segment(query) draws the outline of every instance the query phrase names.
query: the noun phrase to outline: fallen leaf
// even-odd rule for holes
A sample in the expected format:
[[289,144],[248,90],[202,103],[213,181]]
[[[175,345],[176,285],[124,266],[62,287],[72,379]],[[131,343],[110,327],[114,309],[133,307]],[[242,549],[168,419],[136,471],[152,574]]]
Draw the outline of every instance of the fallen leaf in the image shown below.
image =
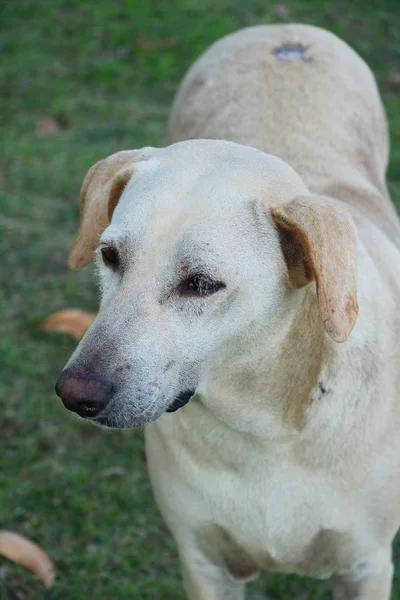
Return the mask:
[[54,568],[52,561],[46,553],[38,546],[26,538],[18,534],[4,530],[0,532],[0,555],[18,564],[22,565],[37,575],[43,582],[46,588],[51,588],[55,577]]
[[40,118],[36,123],[36,131],[37,135],[42,136],[47,136],[56,134],[59,131],[60,127],[59,123],[54,119],[50,117]]
[[124,467],[116,465],[116,466],[111,467],[104,469],[101,473],[102,477],[122,476],[126,474],[126,470]]
[[49,332],[60,332],[69,334],[75,338],[80,339],[90,326],[96,317],[96,313],[91,313],[77,309],[66,309],[53,314],[44,321],[42,325],[42,330]]
[[151,40],[146,36],[142,34],[138,34],[135,38],[136,43],[138,47],[144,50],[157,50],[165,48],[175,44],[176,40],[175,38],[171,37],[164,38],[156,40]]
[[396,92],[400,92],[400,72],[392,72],[389,76],[384,83],[386,88],[392,91]]

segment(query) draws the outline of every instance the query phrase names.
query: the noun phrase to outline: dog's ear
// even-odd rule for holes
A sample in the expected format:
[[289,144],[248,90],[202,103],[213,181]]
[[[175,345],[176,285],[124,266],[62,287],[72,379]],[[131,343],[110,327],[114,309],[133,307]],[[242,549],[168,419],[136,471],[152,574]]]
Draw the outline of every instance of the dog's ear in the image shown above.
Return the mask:
[[358,310],[356,292],[357,236],[354,224],[349,214],[337,207],[317,200],[311,197],[299,197],[282,206],[271,208],[272,219],[278,231],[282,250],[287,265],[290,284],[295,287],[301,287],[315,279],[319,309],[324,328],[331,338],[340,343],[347,339],[356,321]]
[[86,175],[82,185],[80,199],[80,220],[79,229],[73,241],[68,258],[68,266],[73,269],[79,269],[85,266],[92,260],[94,252],[98,244],[99,237],[110,222],[115,208],[124,189],[131,177],[136,163],[140,160],[144,160],[150,157],[154,150],[153,148],[145,148],[141,150],[122,151],[108,157],[92,166]]

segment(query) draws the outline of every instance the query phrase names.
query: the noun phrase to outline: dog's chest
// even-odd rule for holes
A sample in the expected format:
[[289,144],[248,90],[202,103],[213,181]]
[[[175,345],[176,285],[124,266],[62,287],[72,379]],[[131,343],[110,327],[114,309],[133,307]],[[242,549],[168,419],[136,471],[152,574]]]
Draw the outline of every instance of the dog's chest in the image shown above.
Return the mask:
[[[160,464],[161,446],[157,452],[148,452],[150,469],[157,499],[164,516],[171,527],[187,528],[195,533],[199,545],[212,561],[225,567],[235,578],[248,579],[260,568],[282,572],[297,572],[320,578],[328,577],[338,569],[351,567],[359,554],[357,530],[361,521],[360,507],[353,505],[333,483],[321,475],[308,471],[295,460],[289,446],[282,445],[265,453],[261,447],[245,445],[242,435],[233,441],[224,439],[222,431],[217,446],[209,440],[197,438],[194,429],[188,434],[166,428],[162,433],[163,441],[162,465]],[[154,478],[155,468],[158,472]]]
[[[204,523],[198,527],[196,534],[197,544],[205,555],[215,564],[224,568],[235,580],[246,581],[253,579],[261,568],[272,571],[292,573],[294,572],[322,579],[328,578],[334,573],[343,569],[363,567],[363,563],[357,564],[357,549],[351,534],[327,529],[320,529],[302,548],[298,548],[296,553],[292,550],[291,555],[276,553],[276,557],[263,547],[264,543],[252,545],[247,539],[239,541],[228,530],[216,524]],[[265,546],[269,547],[266,541]]]
[[[347,566],[353,562],[354,546],[351,530],[355,525],[348,522],[347,518],[334,517],[331,502],[343,507],[343,500],[331,489],[328,500],[311,478],[299,473],[292,467],[267,469],[267,474],[253,465],[250,476],[236,478],[230,474],[221,474],[207,485],[203,480],[201,487],[207,517],[198,524],[197,534],[203,546],[207,546],[220,549],[219,561],[234,575],[235,569],[239,572],[243,563],[251,566],[253,560],[254,568],[265,568],[272,571],[301,573],[320,578],[329,577],[336,570]],[[210,522],[216,524],[212,528]]]
[[[220,473],[207,484],[203,479],[200,484],[204,507],[202,519],[196,526],[196,534],[203,548],[214,548],[210,558],[223,566],[235,577],[248,579],[262,567],[270,571],[302,574],[324,579],[341,570],[354,569],[365,551],[362,529],[363,508],[355,505],[327,480],[319,479],[284,462],[264,470],[253,464],[246,476]],[[217,548],[220,556],[215,556]]]

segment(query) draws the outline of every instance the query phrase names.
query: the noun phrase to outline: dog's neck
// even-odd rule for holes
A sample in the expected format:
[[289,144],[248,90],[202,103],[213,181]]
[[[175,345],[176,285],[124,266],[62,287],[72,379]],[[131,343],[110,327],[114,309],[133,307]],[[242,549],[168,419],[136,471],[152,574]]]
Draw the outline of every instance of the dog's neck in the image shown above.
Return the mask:
[[282,328],[275,337],[266,335],[253,336],[252,340],[242,346],[240,351],[225,355],[214,367],[201,388],[199,394],[206,406],[220,419],[235,429],[262,436],[268,431],[268,436],[299,431],[304,427],[307,408],[324,385],[319,380],[322,364],[335,343],[328,339],[324,332],[318,309],[315,290],[309,285],[300,302],[283,322]]

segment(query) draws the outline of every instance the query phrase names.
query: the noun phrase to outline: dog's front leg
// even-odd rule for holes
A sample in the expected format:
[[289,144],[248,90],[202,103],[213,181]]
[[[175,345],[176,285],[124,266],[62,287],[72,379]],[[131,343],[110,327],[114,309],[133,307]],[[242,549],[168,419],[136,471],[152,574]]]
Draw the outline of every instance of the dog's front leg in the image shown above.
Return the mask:
[[334,576],[332,580],[333,588],[333,600],[390,600],[390,596],[392,584],[393,570],[393,564],[390,562],[384,566],[380,572],[375,575],[356,580],[350,577]]
[[182,571],[184,587],[189,600],[244,600],[245,596],[245,584],[231,579],[224,569],[202,560],[191,561],[186,558],[182,559]]

